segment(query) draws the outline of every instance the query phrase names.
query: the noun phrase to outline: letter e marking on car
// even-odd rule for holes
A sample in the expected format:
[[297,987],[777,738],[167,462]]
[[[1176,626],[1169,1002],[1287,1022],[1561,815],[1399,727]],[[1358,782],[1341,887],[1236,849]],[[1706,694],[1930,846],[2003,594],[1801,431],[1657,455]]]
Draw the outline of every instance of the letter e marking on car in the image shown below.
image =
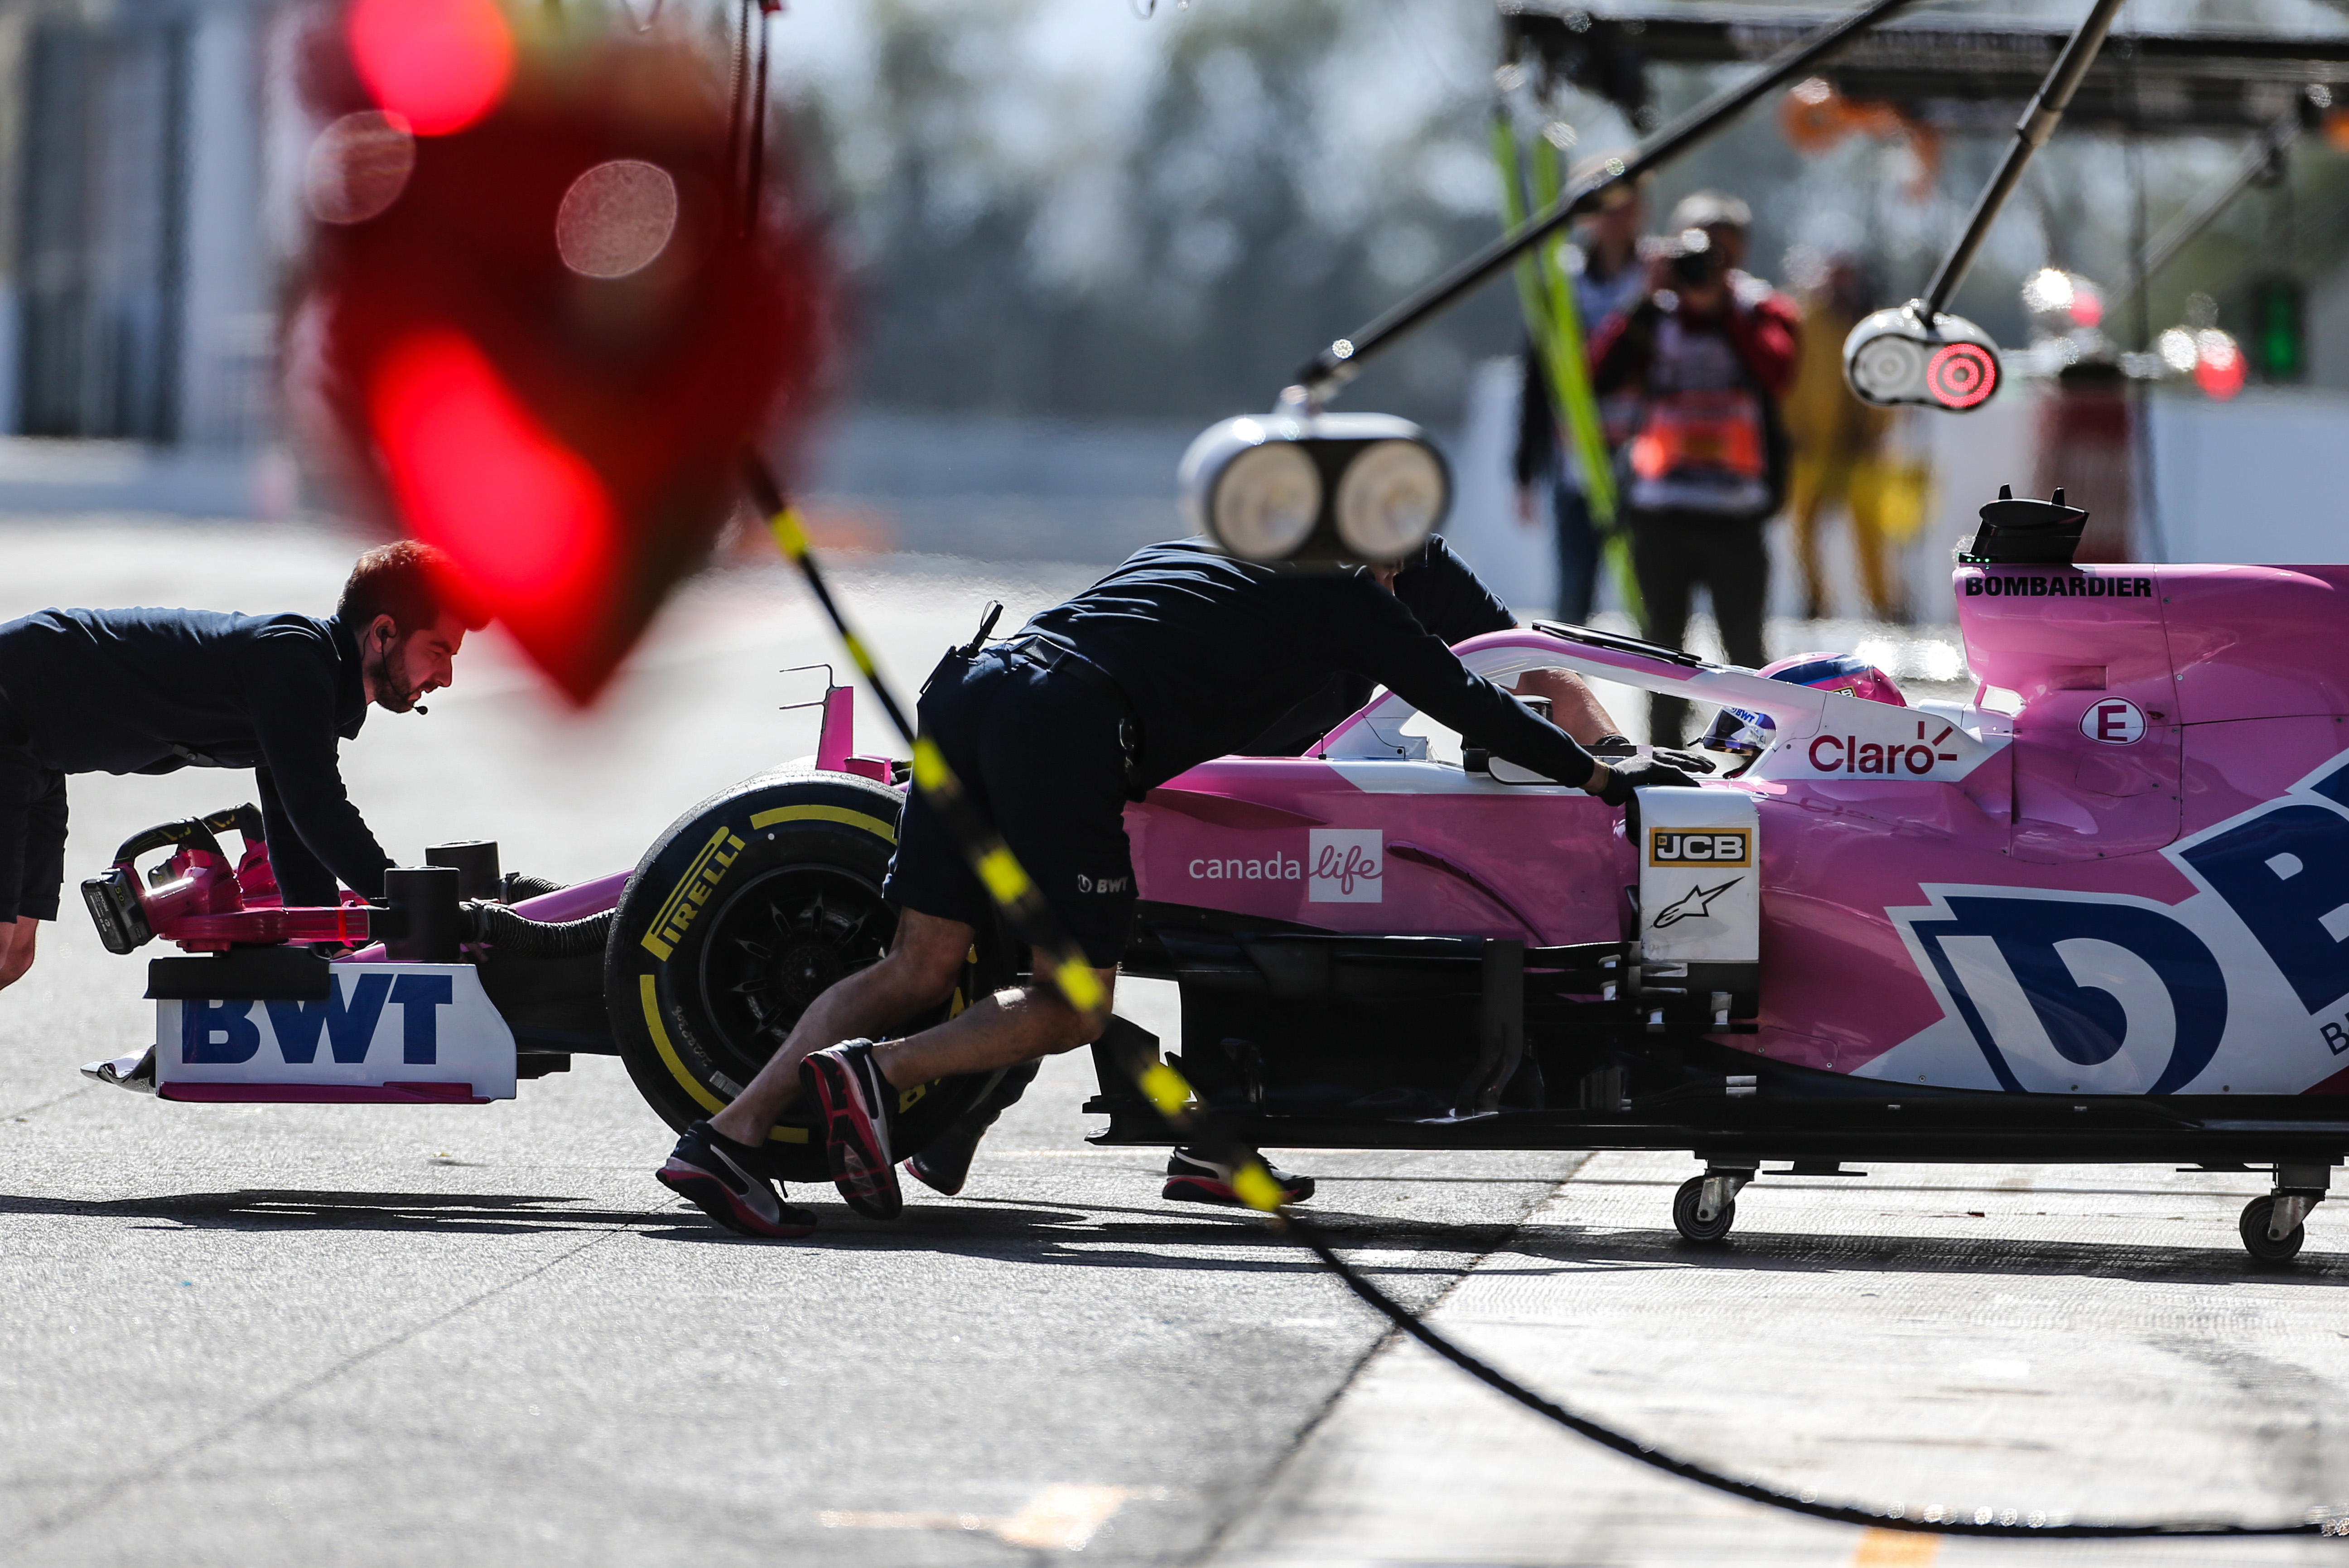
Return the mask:
[[2135,703],[2124,699],[2114,698],[2096,701],[2083,713],[2079,727],[2085,736],[2101,743],[2116,745],[2134,744],[2143,737],[2146,728],[2145,715]]

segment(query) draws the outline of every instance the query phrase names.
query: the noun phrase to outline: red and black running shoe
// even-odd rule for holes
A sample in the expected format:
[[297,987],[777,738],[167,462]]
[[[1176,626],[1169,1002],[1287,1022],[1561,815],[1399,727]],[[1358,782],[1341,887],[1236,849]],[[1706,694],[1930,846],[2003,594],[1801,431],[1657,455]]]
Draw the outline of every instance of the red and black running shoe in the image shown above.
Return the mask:
[[[1247,1206],[1231,1184],[1236,1167],[1209,1160],[1196,1150],[1177,1147],[1169,1154],[1166,1181],[1161,1195],[1166,1199],[1234,1207]],[[1313,1197],[1316,1185],[1312,1178],[1284,1171],[1268,1162],[1265,1168],[1281,1189],[1283,1203],[1301,1202]]]
[[891,1157],[887,1112],[895,1094],[874,1061],[873,1041],[849,1041],[809,1054],[801,1067],[802,1092],[812,1096],[821,1111],[828,1163],[843,1200],[856,1212],[879,1220],[896,1218],[902,1210],[902,1196]]
[[656,1179],[700,1209],[720,1225],[746,1236],[782,1239],[806,1237],[816,1228],[816,1215],[783,1202],[781,1191],[766,1174],[761,1151],[719,1134],[704,1120],[688,1127]]

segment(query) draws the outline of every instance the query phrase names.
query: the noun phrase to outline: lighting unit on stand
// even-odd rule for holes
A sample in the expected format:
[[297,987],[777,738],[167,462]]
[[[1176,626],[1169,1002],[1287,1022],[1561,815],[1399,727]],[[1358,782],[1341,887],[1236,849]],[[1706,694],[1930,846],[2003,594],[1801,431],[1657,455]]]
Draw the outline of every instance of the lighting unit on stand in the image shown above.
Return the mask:
[[1299,400],[1287,400],[1278,412],[1223,420],[1193,441],[1178,470],[1179,498],[1187,521],[1228,554],[1248,561],[1323,566],[1397,562],[1423,546],[1448,511],[1452,484],[1444,460],[1415,423],[1390,414],[1310,412]]

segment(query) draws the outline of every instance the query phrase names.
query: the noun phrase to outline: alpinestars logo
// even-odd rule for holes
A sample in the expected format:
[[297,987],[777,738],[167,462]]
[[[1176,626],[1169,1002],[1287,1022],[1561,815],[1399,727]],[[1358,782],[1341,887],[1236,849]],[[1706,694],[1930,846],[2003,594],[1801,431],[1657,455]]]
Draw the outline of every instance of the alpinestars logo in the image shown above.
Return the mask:
[[1743,879],[1733,877],[1711,888],[1700,886],[1692,887],[1687,893],[1658,911],[1651,923],[1655,928],[1669,927],[1685,919],[1708,916],[1713,901]]

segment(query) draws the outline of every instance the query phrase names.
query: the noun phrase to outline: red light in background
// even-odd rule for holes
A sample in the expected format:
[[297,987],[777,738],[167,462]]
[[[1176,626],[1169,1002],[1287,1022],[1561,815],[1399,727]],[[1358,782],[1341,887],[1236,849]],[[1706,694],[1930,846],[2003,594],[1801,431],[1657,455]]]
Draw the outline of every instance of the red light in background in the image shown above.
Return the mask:
[[414,333],[388,352],[368,390],[370,421],[396,503],[415,536],[447,552],[460,577],[456,587],[471,602],[498,609],[518,639],[537,654],[564,653],[588,639],[611,590],[616,543],[616,512],[602,483],[585,461],[543,430],[471,339],[445,327]]
[[1928,363],[1926,378],[1928,390],[1936,401],[1951,410],[1971,410],[1990,397],[1999,386],[1999,369],[1995,357],[1978,344],[1961,342],[1948,344],[1935,352]]
[[2105,305],[2098,291],[2084,280],[2075,280],[2070,312],[2073,321],[2083,328],[2094,328],[2099,326],[2105,313]]
[[2217,400],[2229,400],[2240,392],[2244,383],[2247,369],[2245,358],[2232,337],[2221,331],[2207,328],[2196,334],[2198,357],[2193,374],[2198,386],[2208,395]]
[[403,117],[417,135],[441,135],[460,130],[485,115],[502,94],[513,64],[513,41],[494,0],[356,0],[347,23],[351,57],[364,83],[385,110]]

